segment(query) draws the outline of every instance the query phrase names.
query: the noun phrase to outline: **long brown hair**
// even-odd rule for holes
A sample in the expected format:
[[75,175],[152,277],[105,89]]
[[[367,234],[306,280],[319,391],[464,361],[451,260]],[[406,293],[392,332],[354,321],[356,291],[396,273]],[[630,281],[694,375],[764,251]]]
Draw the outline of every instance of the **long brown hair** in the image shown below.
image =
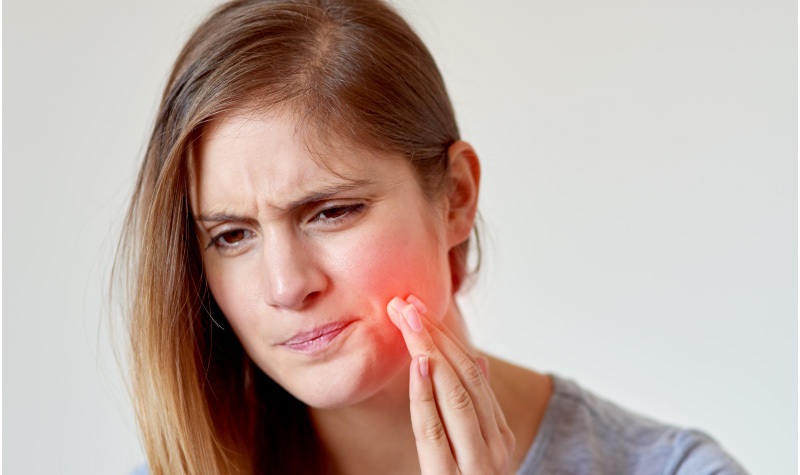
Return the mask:
[[[397,13],[379,0],[237,0],[222,5],[194,32],[176,61],[164,93],[136,185],[120,249],[120,262],[129,275],[129,321],[133,396],[139,424],[152,474],[317,473],[324,471],[324,457],[304,405],[262,373],[247,356],[215,302],[205,281],[188,198],[188,163],[195,143],[209,124],[228,111],[247,106],[288,106],[315,131],[373,149],[402,154],[410,160],[424,191],[432,198],[449,190],[448,149],[460,136],[441,75],[424,44]],[[465,279],[468,241],[449,251],[454,292]]]

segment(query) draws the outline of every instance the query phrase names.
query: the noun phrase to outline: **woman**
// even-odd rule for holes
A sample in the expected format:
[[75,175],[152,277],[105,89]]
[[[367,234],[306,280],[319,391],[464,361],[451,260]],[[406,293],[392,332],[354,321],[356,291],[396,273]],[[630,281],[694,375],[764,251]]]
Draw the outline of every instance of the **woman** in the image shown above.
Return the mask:
[[454,296],[467,278],[467,257],[477,209],[481,167],[474,149],[461,139],[442,78],[425,46],[395,12],[377,0],[311,0],[288,2],[254,0],[225,3],[197,30],[179,56],[165,91],[132,202],[124,247],[132,271],[131,330],[133,394],[151,473],[618,473],[743,473],[734,461],[704,434],[663,426],[628,413],[581,390],[574,383],[517,367],[477,351],[469,343]]

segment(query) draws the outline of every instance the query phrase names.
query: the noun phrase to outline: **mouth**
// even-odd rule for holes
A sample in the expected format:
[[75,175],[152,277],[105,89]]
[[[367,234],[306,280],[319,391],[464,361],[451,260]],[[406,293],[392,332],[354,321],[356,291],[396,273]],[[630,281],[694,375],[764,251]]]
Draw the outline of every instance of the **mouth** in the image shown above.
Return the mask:
[[351,324],[356,320],[345,320],[331,323],[317,327],[309,331],[301,332],[280,344],[281,345],[291,350],[303,353],[315,353],[325,348]]

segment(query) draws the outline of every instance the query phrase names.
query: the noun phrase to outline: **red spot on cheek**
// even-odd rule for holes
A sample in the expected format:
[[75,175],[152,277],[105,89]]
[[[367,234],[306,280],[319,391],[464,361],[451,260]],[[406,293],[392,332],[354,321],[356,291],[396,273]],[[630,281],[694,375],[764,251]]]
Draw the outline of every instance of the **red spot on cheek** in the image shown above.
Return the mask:
[[[393,318],[388,314],[387,306],[392,299],[398,297],[406,301],[409,296],[414,295],[426,308],[430,304],[433,310],[423,313],[427,318],[440,319],[444,317],[443,312],[438,309],[443,295],[446,291],[442,284],[436,281],[437,275],[431,272],[426,263],[420,260],[413,265],[402,267],[391,272],[376,269],[371,273],[368,287],[364,290],[372,296],[379,296],[383,306],[382,312],[389,321]],[[392,324],[398,335],[402,340],[400,330]],[[394,316],[396,320],[402,316]],[[416,271],[412,269],[420,269],[423,271]]]
[[356,240],[351,240],[344,248],[340,248],[336,254],[340,261],[336,266],[341,271],[338,276],[339,283],[350,292],[357,292],[374,306],[380,306],[377,310],[388,319],[386,307],[390,300],[396,296],[404,299],[413,294],[423,301],[430,309],[428,316],[432,318],[440,318],[444,304],[449,298],[448,292],[450,279],[447,255],[432,242],[432,237],[421,223],[415,223],[415,228],[405,230],[398,226],[383,225],[378,233],[366,233]]

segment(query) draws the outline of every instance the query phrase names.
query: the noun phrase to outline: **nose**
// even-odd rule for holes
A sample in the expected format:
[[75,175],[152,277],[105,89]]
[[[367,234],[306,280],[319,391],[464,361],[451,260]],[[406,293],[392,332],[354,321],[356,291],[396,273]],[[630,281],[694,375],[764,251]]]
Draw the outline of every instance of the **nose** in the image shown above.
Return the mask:
[[265,267],[266,289],[265,297],[269,306],[290,310],[298,310],[310,304],[314,299],[325,291],[327,284],[327,279],[323,270],[317,261],[315,253],[298,237],[293,235],[285,236],[272,235],[265,247],[263,262]]

